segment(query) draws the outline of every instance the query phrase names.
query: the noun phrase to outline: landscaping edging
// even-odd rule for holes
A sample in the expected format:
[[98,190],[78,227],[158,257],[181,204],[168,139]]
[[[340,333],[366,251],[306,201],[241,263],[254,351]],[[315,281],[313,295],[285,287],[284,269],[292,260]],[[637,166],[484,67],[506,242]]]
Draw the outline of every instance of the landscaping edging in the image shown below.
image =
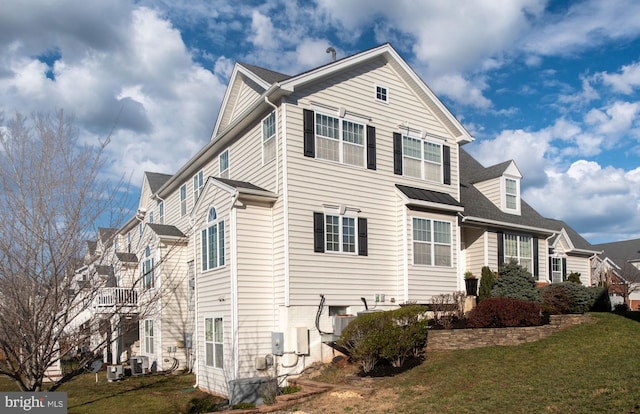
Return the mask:
[[537,341],[550,336],[554,333],[567,328],[584,323],[591,323],[596,320],[589,314],[570,314],[568,315],[551,315],[549,325],[526,327],[501,328],[460,329],[446,330],[429,330],[427,340],[426,351],[452,350],[459,349],[471,349],[492,346],[508,346]]

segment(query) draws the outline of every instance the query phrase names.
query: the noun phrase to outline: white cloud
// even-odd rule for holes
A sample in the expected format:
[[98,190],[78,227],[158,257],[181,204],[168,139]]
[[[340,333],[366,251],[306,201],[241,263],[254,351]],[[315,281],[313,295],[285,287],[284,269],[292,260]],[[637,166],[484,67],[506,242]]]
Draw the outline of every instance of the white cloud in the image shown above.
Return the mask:
[[601,74],[602,80],[604,84],[611,86],[613,90],[625,94],[632,94],[636,88],[640,87],[640,63],[637,62],[632,64],[623,66],[622,67],[619,73],[611,74],[605,72]]
[[[111,142],[107,149],[110,158],[117,161],[110,164],[106,175],[117,176],[133,174],[133,185],[141,184],[143,168],[172,174],[209,139],[224,86],[214,75],[194,62],[178,31],[155,11],[144,7],[132,8],[124,1],[118,3],[122,8],[113,11],[111,1],[91,2],[91,8],[77,1],[51,7],[43,3],[42,10],[24,13],[19,4],[7,11],[0,20],[13,16],[28,25],[14,33],[1,29],[0,45],[13,45],[0,64],[0,94],[4,98],[0,110],[7,112],[50,112],[60,108],[74,115],[81,134],[85,140],[107,136],[112,129]],[[51,66],[33,57],[48,53],[56,49]],[[107,36],[108,40],[101,40],[98,35]]]

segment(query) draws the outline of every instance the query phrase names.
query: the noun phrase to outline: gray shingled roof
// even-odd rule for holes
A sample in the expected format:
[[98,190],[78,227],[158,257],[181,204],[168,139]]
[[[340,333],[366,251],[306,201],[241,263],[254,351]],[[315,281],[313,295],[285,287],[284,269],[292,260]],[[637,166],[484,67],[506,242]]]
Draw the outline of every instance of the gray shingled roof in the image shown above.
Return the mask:
[[268,192],[268,190],[266,190],[260,187],[248,182],[228,179],[217,177],[212,177],[212,178],[221,182],[231,187],[236,188],[241,188]]
[[564,228],[568,236],[576,249],[584,250],[597,251],[603,250],[597,248],[592,245],[577,232],[563,221],[561,220],[551,219],[547,218],[547,226],[552,229],[559,231]]
[[115,256],[119,259],[118,260],[124,263],[137,263],[138,261],[137,255],[133,253],[121,252],[117,252]]
[[241,62],[237,63],[249,70],[269,84],[271,84],[285,80],[291,77],[291,76],[264,68],[257,66]]
[[467,217],[473,217],[512,224],[520,226],[537,227],[535,228],[554,230],[548,226],[547,219],[542,216],[521,198],[521,214],[517,215],[504,212],[494,204],[477,189],[473,185],[474,182],[483,181],[477,178],[488,179],[489,175],[488,170],[492,175],[503,166],[507,166],[511,161],[505,162],[489,168],[483,166],[469,154],[465,150],[461,148],[459,152],[460,156],[460,181],[461,202],[464,207],[464,211],[463,215]]
[[113,240],[113,238],[117,231],[117,229],[113,228],[104,228],[100,227],[99,229],[98,227],[98,240],[102,242],[105,245],[110,245]]
[[184,238],[187,236],[176,227],[172,225],[167,225],[161,224],[151,223],[146,225],[159,236],[176,237]]
[[172,175],[160,173],[150,172],[144,172],[152,194],[155,194],[172,176]]
[[396,187],[406,196],[411,199],[455,206],[463,206],[450,195],[446,193],[438,192],[419,188],[396,184]]
[[596,249],[605,251],[600,256],[609,258],[617,265],[621,267],[620,275],[628,281],[640,281],[640,270],[630,263],[630,261],[636,261],[640,260],[640,239],[634,239],[630,240],[598,244],[592,246]]

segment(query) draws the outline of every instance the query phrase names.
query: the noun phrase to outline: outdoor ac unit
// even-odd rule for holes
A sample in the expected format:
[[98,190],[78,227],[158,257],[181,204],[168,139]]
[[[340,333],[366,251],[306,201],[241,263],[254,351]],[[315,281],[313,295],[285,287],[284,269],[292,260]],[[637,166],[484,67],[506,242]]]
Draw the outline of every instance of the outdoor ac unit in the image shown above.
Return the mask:
[[333,329],[334,335],[339,336],[340,336],[342,332],[347,325],[356,318],[355,316],[351,315],[335,315],[333,318]]
[[137,356],[130,358],[131,374],[134,376],[144,375],[149,373],[149,360],[147,356]]
[[123,365],[109,365],[107,368],[107,380],[110,382],[117,381],[123,379],[124,375]]

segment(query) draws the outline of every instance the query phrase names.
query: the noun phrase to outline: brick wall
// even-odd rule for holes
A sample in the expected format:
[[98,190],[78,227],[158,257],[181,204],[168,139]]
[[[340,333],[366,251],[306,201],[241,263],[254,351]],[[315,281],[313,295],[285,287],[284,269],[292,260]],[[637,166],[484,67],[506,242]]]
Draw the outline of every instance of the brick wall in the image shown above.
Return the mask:
[[491,346],[508,346],[537,341],[569,327],[587,322],[591,323],[595,321],[591,315],[586,314],[582,315],[552,315],[548,325],[530,327],[502,328],[463,329],[445,330],[429,330],[426,351],[462,349],[470,349]]

